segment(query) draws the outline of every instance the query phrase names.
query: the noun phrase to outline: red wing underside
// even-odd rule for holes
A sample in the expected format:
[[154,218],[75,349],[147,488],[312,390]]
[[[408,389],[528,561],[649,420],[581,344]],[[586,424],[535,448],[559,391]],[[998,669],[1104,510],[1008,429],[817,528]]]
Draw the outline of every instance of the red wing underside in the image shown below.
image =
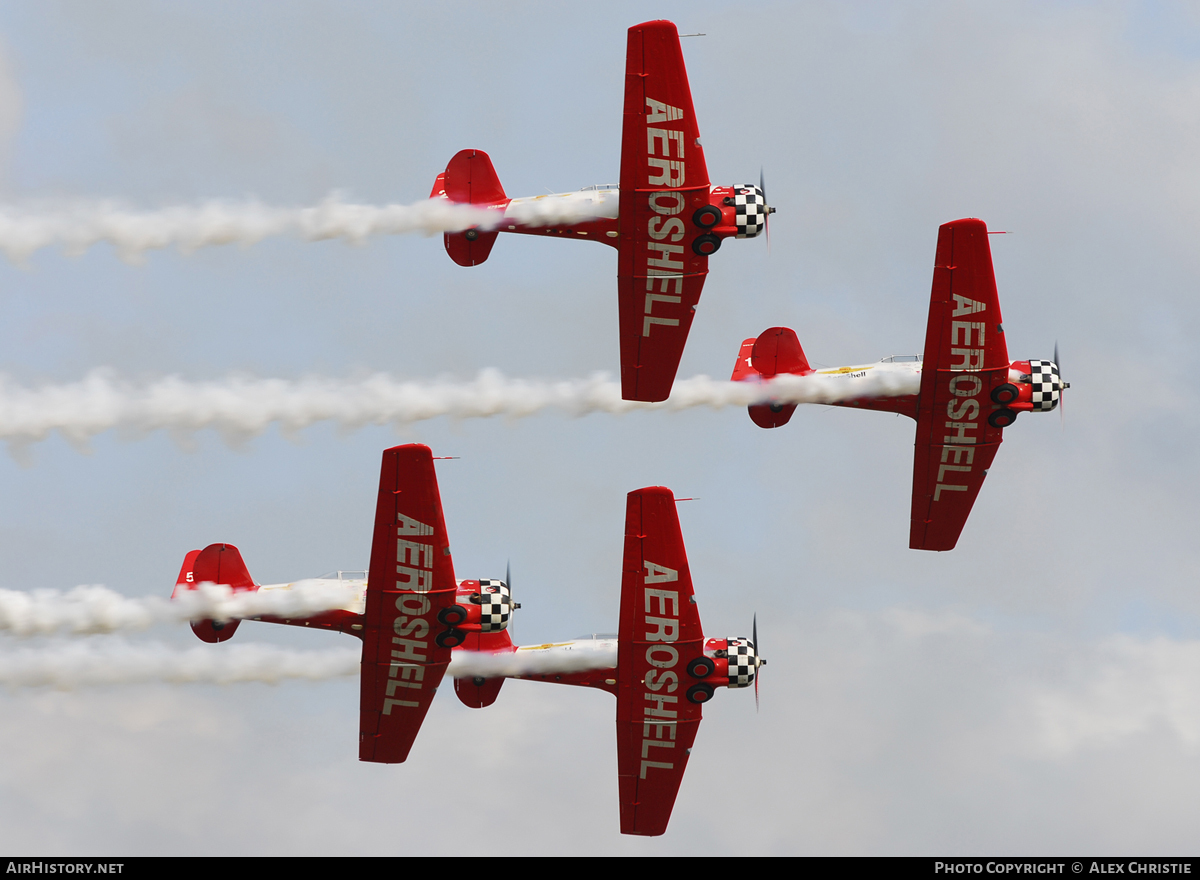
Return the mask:
[[666,829],[701,717],[701,705],[688,701],[684,693],[690,682],[686,670],[688,662],[703,653],[703,637],[673,495],[668,489],[657,487],[638,490],[628,495],[619,632],[617,730],[621,833],[658,836]]
[[445,628],[437,622],[437,612],[455,602],[455,580],[431,452],[426,446],[410,445],[386,449],[383,456],[366,602],[360,697],[360,760],[393,764],[406,759],[451,657],[451,649],[437,647],[433,638]]
[[971,219],[944,224],[939,232],[917,417],[910,538],[911,549],[953,550],[1002,439],[1002,430],[989,426],[987,418],[996,407],[989,398],[993,388],[1006,382],[1009,364],[986,227],[982,221]]
[[697,256],[691,249],[691,215],[708,202],[710,186],[676,27],[671,22],[657,21],[634,26],[628,33],[620,186],[618,274],[622,387],[623,399],[656,401],[668,398],[707,272],[707,256]]

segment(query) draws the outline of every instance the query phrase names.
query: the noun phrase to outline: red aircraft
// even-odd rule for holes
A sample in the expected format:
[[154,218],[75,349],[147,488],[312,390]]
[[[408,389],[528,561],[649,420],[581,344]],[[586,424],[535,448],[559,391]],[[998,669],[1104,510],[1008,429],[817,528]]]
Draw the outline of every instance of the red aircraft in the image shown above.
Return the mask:
[[[363,762],[396,763],[406,760],[438,686],[455,656],[463,671],[455,680],[455,692],[465,705],[479,709],[494,703],[506,676],[608,690],[617,697],[617,756],[622,834],[659,835],[665,832],[700,721],[702,707],[720,686],[757,688],[758,668],[766,663],[757,655],[755,625],[752,638],[704,639],[673,495],[662,487],[643,488],[628,494],[619,629],[616,639],[599,637],[526,647],[515,647],[507,630],[514,608],[508,583],[494,579],[456,581],[431,453],[425,445],[405,445],[384,451],[369,571],[325,575],[359,590],[361,610],[330,610],[300,620],[261,616],[254,620],[342,632],[362,639],[359,757]],[[207,583],[229,585],[234,591],[288,589],[291,585],[256,586],[235,546],[214,544],[187,554],[173,596]],[[206,642],[228,641],[241,621],[194,621],[191,628]],[[493,672],[478,673],[481,661]]]
[[[834,386],[848,381],[886,377],[899,394],[846,398],[835,405],[906,414],[917,421],[909,546],[914,549],[953,550],[1007,427],[1014,422],[1019,412],[1053,411],[1069,383],[1061,382],[1056,345],[1054,360],[1009,361],[985,223],[974,218],[949,222],[939,229],[924,356],[889,357],[878,363],[813,371],[792,329],[776,327],[743,342],[731,380],[758,381],[784,374],[803,375]],[[767,402],[749,407],[750,418],[763,429],[785,425],[797,405]]]
[[435,182],[431,196],[497,211],[496,222],[444,236],[445,249],[457,264],[471,267],[486,260],[500,231],[597,241],[617,248],[622,395],[627,400],[658,401],[668,398],[708,269],[708,259],[726,237],[751,238],[764,231],[772,208],[766,205],[761,176],[759,185],[711,186],[676,27],[666,20],[639,24],[628,30],[623,130],[619,188],[608,184],[572,193],[508,199],[487,154],[476,149],[458,152]]

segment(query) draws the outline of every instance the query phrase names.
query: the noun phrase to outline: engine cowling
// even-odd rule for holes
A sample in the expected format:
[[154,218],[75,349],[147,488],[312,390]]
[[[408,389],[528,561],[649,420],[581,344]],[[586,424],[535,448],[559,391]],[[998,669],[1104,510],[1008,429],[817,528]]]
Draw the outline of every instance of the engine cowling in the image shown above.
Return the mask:
[[465,580],[459,583],[456,596],[456,603],[467,613],[464,622],[455,625],[457,629],[467,632],[498,632],[507,629],[514,609],[519,606],[512,602],[510,589],[504,581],[494,579]]
[[765,230],[768,215],[775,210],[767,205],[764,193],[760,187],[749,184],[737,184],[730,186],[720,186],[711,188],[710,204],[716,211],[703,208],[696,213],[696,223],[718,237],[754,238]]
[[705,654],[711,657],[715,668],[712,675],[705,679],[710,684],[732,688],[743,688],[753,685],[759,668],[762,664],[753,642],[747,638],[708,639],[705,645]]
[[[1032,359],[1011,363],[1009,370],[1009,383],[992,390],[993,400],[1016,410],[1047,412],[1054,410],[1060,404],[1062,391],[1070,385],[1062,381],[1058,365],[1052,361]],[[1010,397],[1012,388],[1016,388],[1017,394],[1009,399],[999,399],[997,395]]]

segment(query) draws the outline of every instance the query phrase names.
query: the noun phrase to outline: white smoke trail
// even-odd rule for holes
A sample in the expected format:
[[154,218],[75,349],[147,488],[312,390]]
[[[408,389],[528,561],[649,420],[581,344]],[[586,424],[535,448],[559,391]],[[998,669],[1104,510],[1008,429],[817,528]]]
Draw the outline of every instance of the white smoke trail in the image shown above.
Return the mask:
[[447,673],[454,678],[535,675],[578,672],[598,669],[615,668],[617,664],[617,643],[615,639],[577,642],[537,647],[523,647],[511,653],[494,653],[455,651]]
[[64,632],[78,635],[144,629],[158,623],[178,623],[203,619],[229,620],[266,616],[300,619],[325,611],[340,609],[361,611],[360,591],[340,586],[302,581],[285,590],[277,589],[255,592],[235,592],[223,585],[201,584],[197,589],[184,592],[175,600],[157,596],[130,598],[102,586],[80,586],[66,592],[51,590],[0,590],[0,631],[20,636],[38,636]]
[[18,649],[0,652],[0,685],[11,687],[51,687],[66,689],[89,686],[146,683],[209,683],[226,684],[250,682],[277,683],[286,679],[324,680],[359,674],[361,649],[357,646],[317,651],[300,651],[255,643],[197,647],[180,650],[157,644],[130,644],[115,638],[101,641],[63,642],[40,648]]
[[316,206],[295,208],[272,207],[256,200],[210,201],[195,205],[146,210],[128,207],[112,200],[62,204],[0,205],[0,247],[11,261],[24,264],[31,254],[47,246],[60,245],[69,255],[80,255],[96,243],[109,242],[123,261],[139,263],[148,250],[175,246],[187,253],[206,246],[234,244],[251,245],[269,237],[288,236],[308,241],[339,239],[358,244],[373,236],[418,233],[426,235],[462,231],[472,227],[492,229],[504,223],[535,225],[579,223],[616,214],[616,198],[603,199],[603,194],[580,193],[518,201],[503,213],[437,198],[407,205],[375,205],[345,202],[335,193]]
[[674,411],[704,406],[716,409],[775,400],[784,403],[831,403],[869,396],[898,396],[918,393],[920,374],[868,370],[863,377],[784,376],[762,383],[716,381],[704,376],[676,381],[669,400],[653,404],[622,400],[620,385],[601,374],[582,380],[551,381],[508,379],[494,369],[485,369],[472,381],[401,381],[380,373],[361,380],[230,378],[222,381],[190,382],[174,376],[143,385],[126,382],[106,371],[95,371],[77,383],[26,388],[0,376],[0,437],[18,450],[57,431],[76,445],[113,428],[135,433],[167,430],[181,437],[203,429],[216,429],[231,444],[260,434],[276,423],[287,434],[327,420],[349,431],[368,425],[403,425],[439,417],[463,418],[524,417],[552,409],[577,417],[594,412],[621,413],[645,409]]
[[[37,648],[20,648],[0,652],[0,686],[74,688],[105,685],[151,683],[209,683],[226,684],[252,682],[277,683],[286,679],[325,680],[359,674],[361,647],[356,646],[312,651],[300,651],[256,643],[203,646],[180,650],[157,643],[135,644],[116,639],[57,642]],[[522,649],[515,653],[497,655],[455,651],[448,670],[450,676],[460,678],[562,673],[616,667],[616,643],[600,643],[594,646],[574,646],[573,650]]]

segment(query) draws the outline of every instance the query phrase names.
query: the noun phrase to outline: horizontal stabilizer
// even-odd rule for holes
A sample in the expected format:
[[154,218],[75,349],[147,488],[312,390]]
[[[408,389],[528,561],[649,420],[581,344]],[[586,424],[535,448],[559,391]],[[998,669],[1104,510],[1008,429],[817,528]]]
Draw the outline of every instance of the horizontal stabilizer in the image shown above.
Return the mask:
[[[256,586],[237,548],[229,544],[218,543],[210,545],[201,551],[190,551],[180,574],[181,581],[176,588],[177,593],[181,588],[194,589],[200,584],[207,583],[226,585],[235,591],[254,590]],[[215,643],[229,640],[237,630],[241,620],[218,622],[210,620],[191,621],[191,629],[204,642]],[[188,560],[192,562],[188,573]]]
[[[774,327],[765,331],[755,339],[744,339],[732,379],[736,381],[755,378],[769,379],[781,374],[806,375],[813,372],[808,362],[795,332],[788,328]],[[796,408],[796,404],[763,403],[749,406],[748,412],[753,422],[760,427],[769,429],[785,425],[790,419]]]
[[[494,703],[504,682],[504,677],[485,677],[476,676],[469,678],[454,678],[455,691],[462,704],[472,708],[483,708]],[[466,638],[461,647],[462,651],[511,654],[515,649],[507,629],[496,632],[467,633]]]
[[797,404],[764,403],[751,405],[747,409],[751,420],[758,426],[765,429],[780,427],[787,423],[797,408]]
[[492,205],[506,201],[507,197],[499,180],[488,154],[480,150],[461,150],[450,161],[442,177],[442,183],[445,196],[452,202],[479,205]]
[[789,328],[773,327],[760,334],[754,344],[751,355],[751,364],[756,371],[766,379],[782,374],[792,374],[803,375],[813,372],[808,362],[795,332]]
[[478,265],[487,259],[498,236],[497,231],[485,232],[474,230],[464,232],[444,234],[444,245],[448,254],[455,263],[461,266],[468,267]]
[[[461,150],[450,161],[445,172],[438,176],[431,197],[443,196],[453,202],[484,206],[504,205],[508,200],[488,155],[483,150]],[[488,258],[498,233],[472,229],[464,232],[444,233],[444,246],[451,259],[459,265],[468,267],[480,264]]]

